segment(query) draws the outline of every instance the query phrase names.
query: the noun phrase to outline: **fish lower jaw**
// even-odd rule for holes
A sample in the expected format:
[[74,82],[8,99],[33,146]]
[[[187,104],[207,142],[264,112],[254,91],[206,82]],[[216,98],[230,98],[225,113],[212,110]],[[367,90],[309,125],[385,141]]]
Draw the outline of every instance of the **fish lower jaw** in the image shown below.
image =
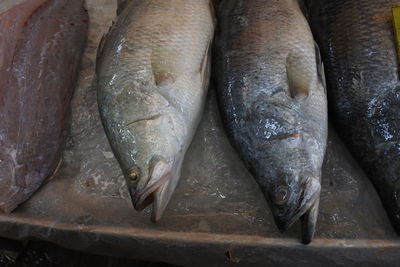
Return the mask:
[[278,228],[282,233],[287,231],[293,224],[309,212],[315,205],[319,200],[319,191],[313,195],[313,196],[310,201],[309,201],[304,205],[299,208],[292,216],[283,220],[276,221],[276,224]]
[[142,190],[138,192],[131,192],[132,203],[136,211],[140,212],[153,203],[151,220],[156,223],[161,217],[169,200],[169,196],[165,196],[165,192],[169,185],[171,176],[171,172],[168,172],[155,182],[150,185],[152,186],[147,186]]

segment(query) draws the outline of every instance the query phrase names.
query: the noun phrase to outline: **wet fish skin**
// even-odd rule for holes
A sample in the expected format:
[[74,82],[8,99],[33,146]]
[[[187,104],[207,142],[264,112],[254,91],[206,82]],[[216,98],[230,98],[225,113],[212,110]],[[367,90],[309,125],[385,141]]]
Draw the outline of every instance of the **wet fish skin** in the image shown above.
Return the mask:
[[117,15],[119,15],[131,1],[135,1],[133,0],[118,0],[117,3]]
[[125,176],[134,207],[139,211],[154,202],[152,217],[153,222],[159,220],[170,199],[180,177],[181,167],[186,151],[191,142],[201,117],[209,82],[210,46],[214,32],[214,23],[211,6],[208,0],[136,0],[120,2],[126,6],[119,10],[120,14],[115,24],[104,38],[99,51],[97,65],[98,89],[98,103],[104,127],[114,153],[119,162]]
[[10,212],[27,199],[38,189],[45,179],[53,174],[59,165],[65,137],[65,129],[67,112],[69,103],[77,76],[86,36],[88,21],[88,17],[82,0],[33,0],[29,1],[21,1],[13,7],[2,8],[0,3],[0,145],[0,212]]
[[327,134],[327,107],[322,65],[319,61],[319,52],[314,45],[312,34],[297,2],[290,0],[279,1],[267,0],[222,0],[217,10],[219,25],[215,48],[216,63],[214,69],[221,111],[223,115],[226,128],[232,142],[256,179],[269,203],[278,227],[283,231],[301,217],[303,221],[303,243],[309,243],[313,237],[318,211],[320,187],[321,167],[325,153]]
[[398,118],[400,111],[400,88],[398,64],[393,33],[391,9],[399,1],[389,0],[372,1],[368,0],[325,0],[321,1],[308,1],[313,27],[321,47],[327,71],[328,96],[333,117],[340,134],[343,139],[374,184],[377,190],[395,229],[400,233],[400,122]]

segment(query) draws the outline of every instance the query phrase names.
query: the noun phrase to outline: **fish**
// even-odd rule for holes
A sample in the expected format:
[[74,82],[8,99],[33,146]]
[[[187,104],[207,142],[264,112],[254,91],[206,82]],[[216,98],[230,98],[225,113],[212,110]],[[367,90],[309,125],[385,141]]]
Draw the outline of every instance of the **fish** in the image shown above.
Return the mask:
[[306,2],[309,11],[311,24],[317,40],[320,45],[326,68],[326,77],[330,109],[334,123],[342,139],[345,143],[375,186],[395,230],[400,234],[400,121],[398,117],[400,110],[400,93],[399,70],[394,36],[393,31],[391,9],[399,1],[387,0],[372,1],[368,0],[325,0]]
[[66,135],[66,124],[69,104],[77,78],[88,27],[88,17],[82,0],[27,0],[19,1],[17,5],[4,7],[0,2],[0,146],[0,212],[9,213],[33,195],[43,183],[45,179],[54,175],[60,164]]
[[220,107],[227,133],[233,145],[256,180],[271,208],[277,226],[283,232],[300,219],[302,224],[302,243],[309,244],[313,238],[317,221],[321,186],[321,170],[327,143],[327,106],[324,71],[318,47],[315,43],[309,26],[298,0],[221,0],[216,10],[219,23],[213,54],[215,58],[213,69]]
[[111,147],[124,175],[134,208],[139,212],[152,204],[151,220],[155,222],[160,219],[178,183],[185,154],[193,138],[202,115],[210,78],[211,51],[210,47],[213,39],[215,24],[212,7],[209,0],[136,0],[120,2],[125,6],[119,9],[119,14],[115,23],[101,41],[96,65],[98,102],[102,122]]

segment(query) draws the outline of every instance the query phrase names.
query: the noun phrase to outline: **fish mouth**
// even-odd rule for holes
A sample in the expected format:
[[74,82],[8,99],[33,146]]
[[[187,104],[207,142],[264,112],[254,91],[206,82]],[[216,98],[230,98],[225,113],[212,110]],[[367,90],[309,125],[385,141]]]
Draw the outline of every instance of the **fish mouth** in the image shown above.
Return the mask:
[[286,216],[283,218],[277,218],[276,223],[280,231],[284,232],[288,229],[297,221],[301,218],[302,224],[302,235],[303,243],[307,244],[310,243],[314,235],[317,216],[318,215],[319,199],[321,187],[320,182],[316,178],[310,177],[304,182],[303,189],[299,198],[300,199],[298,207],[295,210],[290,216]]
[[159,221],[167,205],[168,200],[163,201],[163,199],[167,198],[165,192],[169,184],[169,177],[165,175],[165,178],[160,179],[158,182],[151,186],[136,194],[132,199],[133,205],[136,210],[140,212],[153,203],[153,206],[151,220],[155,222]]
[[173,191],[174,190],[170,188],[170,184],[173,176],[173,172],[171,166],[167,163],[162,160],[157,162],[155,166],[151,172],[150,178],[146,185],[142,190],[131,192],[132,203],[135,209],[139,212],[143,211],[147,207],[152,204],[153,205],[151,220],[156,223],[161,217],[172,195]]

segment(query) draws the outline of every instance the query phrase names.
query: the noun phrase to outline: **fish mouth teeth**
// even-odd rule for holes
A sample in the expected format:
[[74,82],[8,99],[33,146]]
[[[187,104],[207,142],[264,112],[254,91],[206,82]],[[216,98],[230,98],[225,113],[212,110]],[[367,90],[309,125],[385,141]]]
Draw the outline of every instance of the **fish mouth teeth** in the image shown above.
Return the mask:
[[290,228],[290,227],[304,215],[310,211],[315,206],[318,201],[319,203],[320,190],[321,188],[320,183],[317,179],[313,178],[308,178],[305,184],[306,184],[305,188],[300,196],[301,200],[298,207],[293,215],[278,223],[278,228],[283,232]]

